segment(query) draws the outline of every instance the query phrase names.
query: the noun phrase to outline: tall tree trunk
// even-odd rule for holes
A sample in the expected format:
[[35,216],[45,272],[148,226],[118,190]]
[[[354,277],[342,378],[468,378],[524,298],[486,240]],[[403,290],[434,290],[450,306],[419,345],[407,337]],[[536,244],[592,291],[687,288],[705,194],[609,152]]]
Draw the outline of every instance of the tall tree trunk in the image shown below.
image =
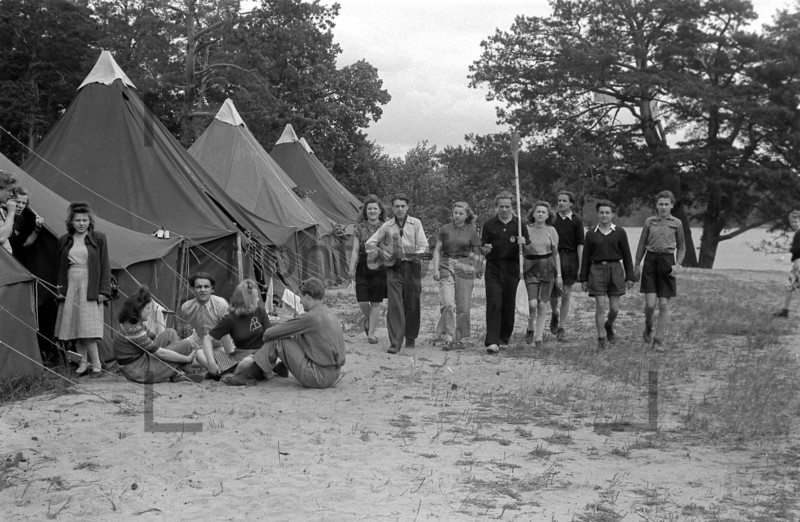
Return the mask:
[[197,91],[195,69],[196,40],[195,35],[195,6],[196,0],[186,0],[186,10],[184,14],[184,20],[186,32],[186,53],[184,65],[184,97],[182,105],[181,130],[180,140],[183,146],[187,148],[191,145],[194,139],[193,118],[192,114],[196,99]]
[[717,248],[719,244],[721,232],[725,227],[725,221],[722,217],[721,212],[721,188],[716,184],[710,184],[708,188],[708,201],[703,222],[703,231],[701,239],[700,255],[698,265],[701,268],[712,268],[715,260]]
[[681,221],[684,233],[686,252],[682,266],[693,267],[698,266],[697,256],[690,225],[690,221],[683,203],[682,190],[682,185],[677,166],[667,157],[665,160],[670,173],[667,181],[669,189],[676,198],[676,202],[671,214]]
[[721,232],[725,226],[721,219],[715,219],[707,218],[704,222],[701,243],[698,267],[703,268],[713,268],[720,239]]

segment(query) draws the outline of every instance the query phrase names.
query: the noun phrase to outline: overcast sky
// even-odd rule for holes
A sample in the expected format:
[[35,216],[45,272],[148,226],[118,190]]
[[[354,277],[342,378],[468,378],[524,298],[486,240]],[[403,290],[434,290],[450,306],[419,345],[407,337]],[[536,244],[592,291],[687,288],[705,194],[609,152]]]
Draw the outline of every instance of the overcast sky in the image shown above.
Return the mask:
[[[392,156],[400,156],[423,140],[441,149],[446,145],[463,145],[466,133],[485,134],[501,130],[495,123],[495,105],[485,100],[486,90],[468,88],[468,66],[481,56],[480,42],[494,33],[497,28],[508,30],[518,14],[546,16],[550,13],[549,3],[545,0],[336,0],[341,6],[334,30],[335,40],[344,49],[339,61],[340,67],[364,59],[376,68],[393,100],[384,107],[383,117],[367,130],[367,135]],[[759,24],[768,22],[778,8],[790,5],[790,0],[757,0],[753,3],[759,15]],[[322,0],[328,6],[334,0]]]

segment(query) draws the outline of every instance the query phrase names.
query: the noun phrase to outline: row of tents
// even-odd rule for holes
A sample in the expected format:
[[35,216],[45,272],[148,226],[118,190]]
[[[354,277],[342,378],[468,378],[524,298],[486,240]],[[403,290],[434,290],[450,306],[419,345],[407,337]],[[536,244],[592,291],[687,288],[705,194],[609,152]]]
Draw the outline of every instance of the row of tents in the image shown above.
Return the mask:
[[[217,293],[227,296],[243,276],[294,286],[300,279],[314,275],[330,282],[342,279],[348,266],[342,228],[357,221],[361,202],[343,187],[316,157],[307,143],[288,125],[270,154],[258,143],[230,100],[225,102],[208,128],[187,152],[143,103],[130,80],[107,51],[103,52],[63,116],[22,165],[18,167],[0,153],[0,168],[13,174],[30,193],[30,207],[45,219],[45,230],[27,253],[27,269],[4,251],[0,252],[0,380],[28,373],[41,366],[37,330],[43,351],[50,343],[56,307],[53,288],[57,268],[54,263],[57,238],[66,232],[65,221],[69,201],[89,201],[96,214],[96,228],[107,235],[113,272],[123,296],[145,283],[166,309],[174,309],[189,297],[188,274],[200,270],[212,273],[217,281]],[[114,358],[109,348],[118,305],[112,302],[106,313],[107,329],[104,358]]]

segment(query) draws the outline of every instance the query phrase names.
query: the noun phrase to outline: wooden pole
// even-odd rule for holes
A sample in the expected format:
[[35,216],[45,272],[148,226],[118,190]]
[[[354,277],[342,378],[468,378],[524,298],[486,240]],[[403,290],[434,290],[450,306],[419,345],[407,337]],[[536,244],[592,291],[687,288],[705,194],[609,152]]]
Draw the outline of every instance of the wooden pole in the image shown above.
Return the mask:
[[523,280],[524,264],[524,256],[523,245],[519,241],[522,236],[522,226],[521,203],[519,172],[519,156],[520,144],[518,131],[512,131],[511,144],[511,151],[514,162],[515,176],[515,183],[517,203],[518,225],[518,236],[519,259],[519,270],[520,280]]
[[659,370],[649,370],[648,375],[648,400],[649,422],[649,426],[652,431],[658,431],[658,378]]

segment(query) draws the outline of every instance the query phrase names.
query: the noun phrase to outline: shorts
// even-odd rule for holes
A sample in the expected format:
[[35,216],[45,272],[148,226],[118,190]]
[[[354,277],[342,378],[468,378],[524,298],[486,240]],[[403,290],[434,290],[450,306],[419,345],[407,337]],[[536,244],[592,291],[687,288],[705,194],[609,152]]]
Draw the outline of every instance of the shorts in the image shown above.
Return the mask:
[[526,259],[524,265],[524,279],[529,301],[536,300],[549,302],[551,298],[552,293],[555,282],[555,264],[553,256],[545,258],[532,260]]
[[576,283],[578,276],[578,268],[579,262],[577,252],[559,252],[562,279],[565,286],[570,286]]
[[588,278],[588,292],[590,296],[620,296],[626,294],[626,286],[623,265],[619,262],[609,262],[605,265],[598,263],[593,263],[590,267]]
[[800,290],[800,258],[793,261],[786,287],[787,292],[797,291]]
[[368,268],[366,261],[366,255],[363,260],[359,259],[356,270],[355,283],[356,302],[362,302],[379,303],[388,297],[386,270],[372,270]]
[[547,302],[550,301],[555,283],[553,280],[547,281],[537,280],[535,281],[526,279],[525,285],[529,301],[535,300]]
[[676,290],[677,288],[675,276],[671,274],[674,263],[674,254],[659,254],[651,252],[647,252],[645,256],[641,277],[640,292],[647,294],[655,294],[660,298],[671,298],[677,295]]

